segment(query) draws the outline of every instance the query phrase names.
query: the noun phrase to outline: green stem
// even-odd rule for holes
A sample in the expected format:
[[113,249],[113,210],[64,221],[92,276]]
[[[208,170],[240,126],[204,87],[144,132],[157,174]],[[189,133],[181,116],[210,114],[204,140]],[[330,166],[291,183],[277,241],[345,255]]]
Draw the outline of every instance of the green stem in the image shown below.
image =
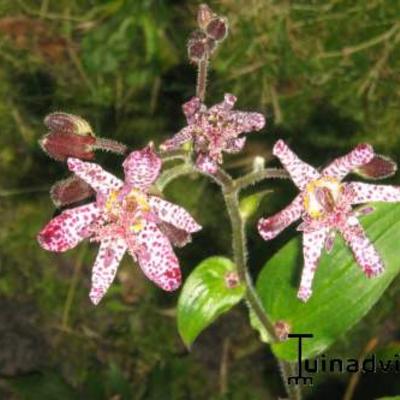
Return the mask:
[[266,168],[268,169],[263,169],[259,171],[255,171],[236,179],[235,181],[236,187],[240,190],[252,185],[253,185],[262,180],[276,178],[281,179],[285,179],[289,177],[288,173],[285,170],[276,168]]
[[178,177],[191,174],[197,172],[195,168],[189,163],[185,163],[176,166],[164,171],[157,180],[156,185],[157,189],[162,192],[168,184]]
[[301,400],[302,398],[301,390],[299,385],[290,385],[288,382],[288,378],[291,376],[296,376],[297,374],[296,367],[291,363],[282,360],[278,360],[278,362],[282,379],[283,382],[288,395],[290,400]]
[[[171,181],[178,177],[196,172],[212,179],[221,187],[231,224],[232,234],[232,246],[234,262],[237,268],[239,279],[244,283],[246,288],[245,297],[246,302],[257,317],[270,338],[275,342],[279,340],[277,336],[272,322],[267,315],[255,289],[250,275],[248,270],[247,259],[247,244],[245,230],[245,224],[240,214],[239,203],[239,193],[241,189],[262,179],[276,177],[286,177],[281,170],[267,169],[249,174],[241,178],[235,180],[222,169],[218,169],[217,173],[213,175],[206,174],[202,171],[195,168],[188,158],[185,163],[181,164],[163,172],[156,184],[157,188],[162,191]],[[290,400],[301,400],[301,395],[300,388],[288,385],[287,377],[294,374],[292,364],[278,360],[284,384]]]
[[198,71],[197,80],[196,91],[196,95],[200,100],[203,103],[205,99],[206,90],[207,84],[207,77],[209,60],[207,55],[205,58],[198,63]]
[[239,208],[238,195],[237,191],[232,191],[230,192],[224,192],[224,198],[231,224],[232,234],[232,243],[234,262],[237,268],[239,277],[246,287],[246,300],[262,324],[267,333],[275,341],[279,340],[278,339],[275,332],[274,326],[267,315],[261,303],[253,285],[247,266],[247,245],[244,222],[240,214]]
[[126,155],[128,155],[127,154],[129,150],[127,146],[117,141],[111,139],[96,137],[96,141],[94,145],[93,146],[94,149],[98,149],[112,152],[117,154]]

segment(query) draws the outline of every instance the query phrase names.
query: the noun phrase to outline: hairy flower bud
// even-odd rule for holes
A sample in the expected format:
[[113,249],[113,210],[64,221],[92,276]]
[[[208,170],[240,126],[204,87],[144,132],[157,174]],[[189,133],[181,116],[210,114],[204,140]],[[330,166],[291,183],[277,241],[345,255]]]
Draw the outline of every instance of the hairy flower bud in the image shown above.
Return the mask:
[[228,33],[228,23],[226,18],[222,17],[214,17],[208,24],[205,29],[205,31],[208,37],[219,42],[224,40],[226,37]]
[[394,175],[397,170],[397,164],[393,160],[388,157],[382,155],[376,154],[372,160],[368,163],[358,168],[353,172],[367,179],[371,179],[375,180],[384,179]]
[[49,129],[52,132],[80,135],[83,136],[95,136],[91,127],[89,123],[84,119],[78,116],[71,114],[60,112],[56,112],[50,114],[45,118],[44,123]]
[[74,175],[64,180],[59,181],[54,184],[50,190],[51,198],[56,207],[61,207],[76,203],[92,196],[95,194],[94,190],[84,181],[75,175]]
[[207,4],[200,4],[197,15],[197,22],[199,27],[204,30],[215,15],[213,11],[211,9]]
[[187,47],[188,51],[188,57],[191,62],[197,63],[201,61],[207,57],[209,53],[208,40],[207,36],[203,32],[199,31],[194,31],[188,41]]
[[94,158],[94,150],[93,146],[96,142],[96,138],[93,136],[82,136],[78,134],[59,132],[50,132],[42,138],[39,142],[43,150],[51,157],[59,161],[64,161],[69,157],[73,157],[86,160],[90,160]]

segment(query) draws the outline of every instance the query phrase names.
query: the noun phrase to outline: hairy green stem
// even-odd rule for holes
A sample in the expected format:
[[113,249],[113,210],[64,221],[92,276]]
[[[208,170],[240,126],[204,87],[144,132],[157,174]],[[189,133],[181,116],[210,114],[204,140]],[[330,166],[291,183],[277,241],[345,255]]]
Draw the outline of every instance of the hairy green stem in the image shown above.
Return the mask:
[[232,234],[232,245],[234,261],[238,271],[239,278],[245,284],[246,290],[245,298],[268,334],[274,341],[278,341],[273,324],[268,317],[261,303],[253,285],[252,280],[248,271],[247,262],[247,246],[244,222],[240,214],[239,208],[238,195],[237,191],[225,192],[224,190],[224,198],[231,224]]
[[197,172],[193,165],[189,163],[184,163],[173,167],[163,172],[157,180],[156,185],[157,189],[162,192],[168,184],[178,177],[191,174]]
[[266,168],[268,169],[263,169],[259,171],[255,171],[236,179],[235,181],[236,187],[240,190],[255,184],[260,181],[266,179],[276,178],[281,179],[285,179],[289,177],[288,173],[285,170],[276,168]]
[[161,158],[163,162],[166,162],[174,160],[186,160],[188,157],[188,151],[184,150],[174,150],[166,152],[161,152],[160,157]]
[[[286,174],[282,170],[274,169],[266,169],[251,173],[235,180],[227,173],[223,169],[219,169],[214,175],[207,174],[195,167],[188,157],[186,162],[171,168],[163,172],[156,184],[157,188],[161,191],[174,179],[187,174],[197,173],[209,177],[221,187],[222,192],[231,224],[232,234],[232,246],[234,262],[237,268],[239,278],[244,284],[246,289],[245,298],[247,304],[257,317],[270,338],[275,342],[279,340],[276,334],[273,323],[269,318],[261,302],[255,289],[248,269],[247,260],[247,243],[245,231],[245,223],[240,214],[239,203],[239,194],[240,190],[263,179],[270,178],[285,178]],[[293,365],[284,361],[278,360],[282,378],[290,400],[301,400],[301,392],[298,386],[294,387],[289,385],[287,379],[289,375],[294,375]]]
[[97,137],[96,140],[95,144],[92,146],[96,149],[99,149],[112,152],[118,154],[125,155],[129,152],[129,148],[125,145],[117,141],[110,139]]
[[204,102],[205,98],[207,83],[207,78],[209,59],[207,55],[205,58],[198,63],[197,85],[196,86],[196,96],[202,101],[200,102]]
[[296,367],[291,363],[282,360],[278,360],[281,376],[286,390],[290,400],[301,400],[302,398],[301,390],[299,385],[290,385],[288,382],[288,378],[291,376],[296,376],[297,374]]

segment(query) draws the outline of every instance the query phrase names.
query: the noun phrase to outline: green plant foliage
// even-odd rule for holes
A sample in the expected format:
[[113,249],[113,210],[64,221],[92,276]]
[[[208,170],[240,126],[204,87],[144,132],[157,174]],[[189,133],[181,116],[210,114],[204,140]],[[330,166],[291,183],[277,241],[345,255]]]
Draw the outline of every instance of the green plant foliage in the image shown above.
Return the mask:
[[243,298],[245,290],[242,284],[229,288],[226,283],[225,279],[228,273],[235,272],[235,265],[227,258],[214,256],[203,261],[197,266],[186,280],[181,292],[178,303],[178,310],[177,319],[179,332],[185,344],[189,347],[199,334],[219,316],[229,310]]
[[391,397],[385,397],[377,399],[378,400],[400,400],[400,396],[395,396]]
[[[400,216],[400,205],[378,204],[373,214],[365,217],[363,224],[369,236],[374,242],[386,265],[386,270],[379,278],[367,279],[361,271],[343,240],[338,238],[331,254],[323,254],[316,275],[311,299],[305,305],[297,299],[296,294],[302,263],[301,239],[297,238],[290,241],[267,262],[260,274],[257,283],[257,290],[267,311],[274,322],[283,320],[289,324],[293,333],[310,333],[314,335],[313,339],[304,340],[303,353],[304,358],[314,357],[324,351],[364,316],[379,299],[385,290],[400,270],[398,259],[398,235]],[[272,346],[273,350],[278,357],[288,360],[297,360],[297,341],[289,340]]]
[[74,389],[65,382],[60,375],[54,372],[49,371],[42,373],[36,373],[11,379],[8,381],[8,385],[14,389],[19,395],[22,400],[49,400],[53,399],[66,400],[72,400],[76,399],[77,394]]

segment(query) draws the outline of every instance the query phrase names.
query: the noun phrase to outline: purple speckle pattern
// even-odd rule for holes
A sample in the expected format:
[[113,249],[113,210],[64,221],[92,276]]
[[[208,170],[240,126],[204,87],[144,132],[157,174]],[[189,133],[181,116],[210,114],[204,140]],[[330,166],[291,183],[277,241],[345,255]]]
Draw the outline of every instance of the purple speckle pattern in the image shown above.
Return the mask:
[[235,153],[241,151],[245,144],[245,138],[239,137],[239,134],[262,130],[265,124],[265,118],[261,113],[250,112],[234,111],[233,108],[237,98],[231,94],[225,94],[224,101],[208,108],[196,97],[183,105],[183,111],[186,117],[188,125],[185,127],[173,137],[162,144],[160,148],[165,151],[177,149],[185,143],[191,141],[197,156],[196,164],[199,169],[210,174],[214,174],[219,166],[223,161],[222,152]]
[[95,163],[85,162],[75,158],[68,158],[67,162],[69,170],[73,172],[83,180],[87,182],[96,192],[106,196],[112,191],[121,189],[123,185],[122,181],[113,175],[103,169],[102,167]]
[[365,233],[357,217],[364,214],[352,209],[352,205],[378,201],[389,202],[400,202],[400,187],[385,185],[376,185],[358,182],[341,182],[344,177],[353,170],[371,161],[374,156],[373,148],[367,144],[362,144],[346,155],[336,159],[320,173],[315,169],[298,158],[283,141],[279,140],[275,145],[273,152],[280,160],[296,185],[301,190],[299,194],[290,205],[278,213],[270,217],[260,219],[258,226],[259,233],[266,240],[271,240],[292,223],[302,217],[302,222],[296,229],[303,232],[303,248],[304,266],[297,298],[305,302],[312,295],[312,282],[323,248],[330,250],[333,245],[334,236],[337,231],[341,234],[352,251],[357,262],[367,277],[376,277],[384,271],[384,265],[379,255]]
[[74,247],[85,238],[101,243],[93,269],[90,299],[95,304],[99,303],[114,279],[122,257],[127,250],[138,263],[147,277],[163,289],[169,291],[177,289],[181,282],[180,266],[171,243],[185,244],[190,241],[190,234],[202,229],[186,210],[165,200],[148,194],[151,183],[158,177],[161,167],[161,161],[150,145],[142,150],[131,153],[124,162],[125,183],[95,164],[70,158],[68,162],[69,169],[94,188],[97,194],[96,202],[83,206],[66,210],[47,224],[38,235],[39,244],[48,251],[62,252]]
[[155,152],[152,145],[149,145],[141,151],[134,151],[130,153],[123,163],[123,165],[125,176],[125,183],[135,188],[142,190],[147,190],[159,175],[162,166],[162,162]]

